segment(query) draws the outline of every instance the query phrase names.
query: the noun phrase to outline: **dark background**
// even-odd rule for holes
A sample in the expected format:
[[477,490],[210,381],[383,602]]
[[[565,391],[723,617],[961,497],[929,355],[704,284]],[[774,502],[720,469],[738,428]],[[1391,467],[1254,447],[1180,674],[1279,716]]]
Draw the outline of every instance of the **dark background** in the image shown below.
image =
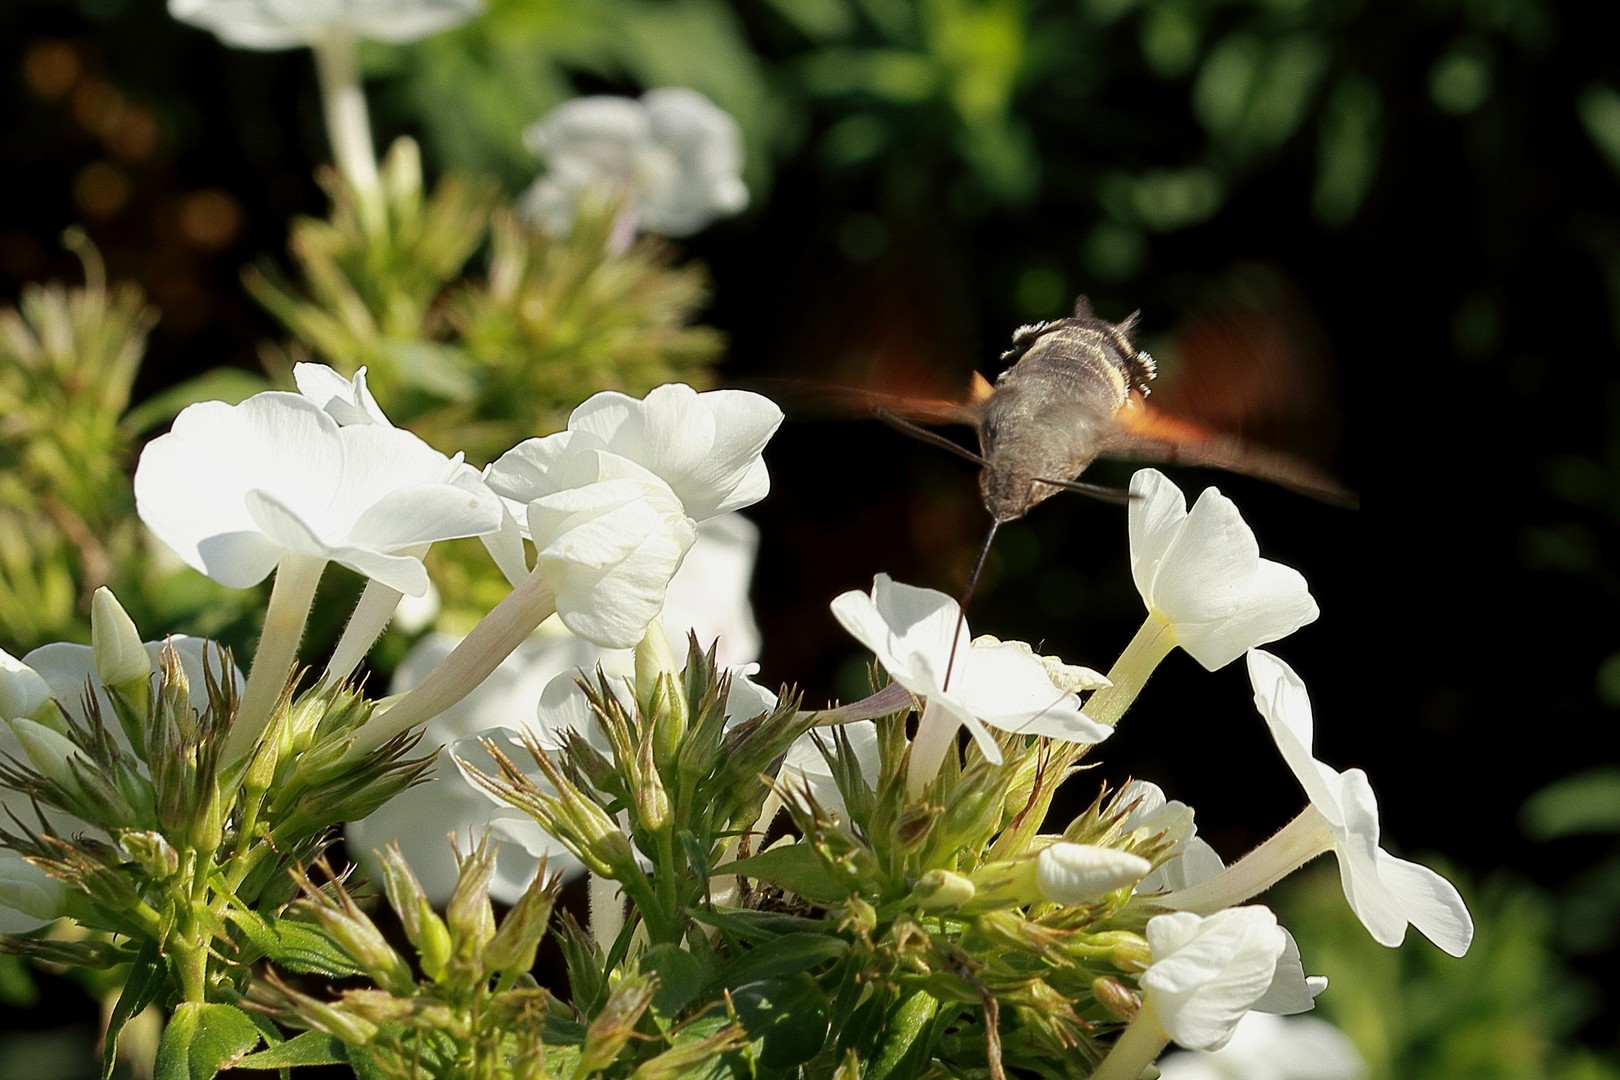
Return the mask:
[[[1140,307],[1143,344],[1173,354],[1197,319],[1256,281],[1296,328],[1311,387],[1333,405],[1292,433],[1362,497],[1360,511],[1338,510],[1247,479],[1172,469],[1189,495],[1214,482],[1238,501],[1267,555],[1303,571],[1323,617],[1276,647],[1312,687],[1322,759],[1370,772],[1392,846],[1408,854],[1443,852],[1468,884],[1505,872],[1559,891],[1613,849],[1613,837],[1534,844],[1519,826],[1520,803],[1549,781],[1607,761],[1620,688],[1613,547],[1620,500],[1616,299],[1620,299],[1620,101],[1612,35],[1599,30],[1601,5],[1494,3],[1025,5],[1026,70],[998,117],[972,122],[938,96],[865,89],[855,51],[894,44],[895,30],[857,19],[832,49],[767,2],[703,5],[753,59],[743,78],[710,90],[745,121],[754,206],[682,245],[716,280],[710,318],[732,342],[720,378],[917,379],[947,392],[993,363],[1017,324],[1062,315],[1078,291],[1115,320]],[[141,0],[11,1],[0,16],[6,200],[0,206],[0,294],[10,302],[24,282],[79,274],[55,238],[79,221],[102,251],[113,279],[135,279],[162,310],[140,386],[147,392],[219,364],[254,367],[257,344],[279,330],[238,287],[242,265],[282,256],[289,216],[325,212],[311,171],[326,155],[309,54],[231,52]],[[871,422],[791,421],[770,446],[773,496],[751,513],[765,535],[755,589],[767,680],[796,682],[813,698],[844,692],[864,661],[826,612],[827,601],[879,573],[957,591],[986,525],[970,466]],[[1252,710],[1242,665],[1208,675],[1179,652],[1168,660],[1103,756],[1108,777],[1147,776],[1199,809],[1201,830],[1231,857],[1292,815],[1299,799]],[[1106,669],[1140,621],[1120,508],[1063,495],[1003,531],[972,613],[973,626]],[[515,192],[526,180],[518,144],[482,162],[446,134],[439,54],[406,52],[406,62],[373,57],[373,120],[380,142],[406,132],[421,137],[429,170],[486,165]],[[1288,123],[1223,126],[1211,118],[1210,57],[1245,40],[1266,55],[1303,57]],[[637,61],[571,43],[545,55],[549,81],[510,89],[518,103],[568,89],[629,91],[674,79]],[[1183,69],[1150,46],[1175,11],[1197,40]],[[1200,195],[1200,178],[1216,180],[1212,207],[1165,220],[1163,203]],[[1336,158],[1327,131],[1364,128],[1361,157]],[[590,5],[576,18],[631,18],[646,5]],[[1124,483],[1127,470],[1100,468],[1092,478]]]

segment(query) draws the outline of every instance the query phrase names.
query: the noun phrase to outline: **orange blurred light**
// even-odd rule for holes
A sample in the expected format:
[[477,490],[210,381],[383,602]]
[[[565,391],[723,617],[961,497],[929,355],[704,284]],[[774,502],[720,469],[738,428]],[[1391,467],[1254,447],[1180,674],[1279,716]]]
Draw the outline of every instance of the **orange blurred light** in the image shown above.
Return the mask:
[[36,96],[46,100],[55,100],[67,94],[79,79],[82,69],[79,56],[73,46],[64,41],[40,41],[29,48],[23,60],[23,78]]
[[229,193],[216,189],[205,189],[189,193],[181,198],[178,213],[178,223],[181,234],[188,244],[207,249],[223,248],[236,238],[241,228],[243,215],[239,203]]
[[107,217],[122,209],[127,202],[131,193],[130,179],[122,169],[108,162],[98,161],[86,166],[78,172],[73,182],[74,201],[80,211],[89,216]]

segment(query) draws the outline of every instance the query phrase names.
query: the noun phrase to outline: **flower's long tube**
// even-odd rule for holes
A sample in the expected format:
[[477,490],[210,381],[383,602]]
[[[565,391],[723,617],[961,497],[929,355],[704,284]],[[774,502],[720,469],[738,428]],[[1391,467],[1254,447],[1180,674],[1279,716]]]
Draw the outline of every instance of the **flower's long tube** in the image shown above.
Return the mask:
[[463,640],[422,682],[402,696],[393,706],[379,713],[361,730],[349,752],[351,756],[370,751],[397,734],[429,720],[456,704],[487,678],[516,647],[556,609],[555,592],[551,584],[536,574],[531,576],[490,611]]
[[283,555],[278,565],[262,631],[235,719],[223,751],[223,761],[232,761],[243,756],[252,749],[284,688],[296,656],[319,581],[326,565],[325,558],[289,552]]
[[1169,1037],[1155,1015],[1150,998],[1144,1001],[1141,1008],[1116,1041],[1107,1056],[1092,1076],[1092,1080],[1138,1080],[1170,1042]]
[[1319,855],[1334,848],[1334,835],[1319,812],[1309,805],[1283,828],[1230,866],[1204,880],[1161,897],[1156,901],[1166,907],[1201,914],[1209,914],[1247,902]]
[[1115,726],[1133,702],[1157,666],[1177,644],[1171,625],[1160,617],[1150,614],[1107,674],[1110,685],[1094,692],[1084,704],[1085,714],[1097,723]]
[[328,682],[340,681],[351,675],[384,630],[397,609],[403,594],[374,579],[369,579],[327,666],[325,677]]

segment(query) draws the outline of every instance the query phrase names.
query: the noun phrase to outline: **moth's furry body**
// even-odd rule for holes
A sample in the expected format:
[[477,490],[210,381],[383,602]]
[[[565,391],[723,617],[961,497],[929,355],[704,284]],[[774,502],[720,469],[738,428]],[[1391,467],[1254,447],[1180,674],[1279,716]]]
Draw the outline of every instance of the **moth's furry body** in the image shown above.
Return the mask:
[[1117,427],[1120,411],[1131,406],[1131,394],[1145,394],[1155,371],[1151,356],[1135,350],[1129,338],[1135,315],[1116,325],[1095,317],[1082,298],[1073,317],[1018,329],[1003,360],[1011,363],[979,406],[978,435],[984,465],[979,484],[985,505],[998,523],[1020,518],[1036,504],[1063,489],[1050,481],[1068,481],[1080,475],[1104,450]]

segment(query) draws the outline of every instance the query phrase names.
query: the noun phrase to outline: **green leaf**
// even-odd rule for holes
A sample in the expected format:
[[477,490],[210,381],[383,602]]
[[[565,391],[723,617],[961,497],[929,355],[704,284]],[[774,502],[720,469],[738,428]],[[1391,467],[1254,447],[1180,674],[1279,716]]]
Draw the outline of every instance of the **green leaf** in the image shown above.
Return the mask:
[[139,434],[172,418],[187,406],[198,402],[215,400],[235,404],[257,393],[276,388],[262,376],[231,368],[217,368],[153,396],[126,413],[121,422],[128,431]]
[[311,924],[287,918],[265,917],[243,909],[229,911],[227,916],[242,932],[252,945],[278,966],[290,971],[339,978],[362,974],[363,970],[324,932]]
[[709,926],[724,934],[746,941],[770,940],[790,933],[815,931],[822,924],[815,920],[783,913],[740,910],[723,910],[695,908],[688,913],[694,920]]
[[811,900],[824,902],[841,899],[849,892],[831,876],[810,845],[801,842],[774,848],[753,856],[716,867],[712,876],[740,875],[770,882]]
[[241,1010],[229,1004],[185,1002],[177,1008],[160,1042],[154,1067],[154,1080],[211,1080],[222,1070],[233,1065],[261,1042],[261,1033],[251,1018]]
[[640,959],[639,968],[642,973],[656,975],[659,981],[651,1006],[657,1015],[666,1020],[673,1020],[690,1004],[704,986],[716,978],[717,973],[697,955],[673,944],[665,943],[650,948]]
[[829,1003],[813,978],[801,974],[793,978],[761,980],[744,985],[733,992],[732,999],[738,1018],[752,1041],[762,1041],[758,1061],[765,1075],[790,1075],[794,1067],[808,1061],[821,1050],[828,1032]]
[[110,1080],[116,1058],[117,1041],[123,1026],[152,1002],[165,984],[167,970],[162,961],[156,941],[148,941],[132,964],[123,989],[109,1016],[104,1042],[103,1058],[101,1074],[102,1080]]
[[277,1070],[297,1067],[348,1063],[343,1044],[333,1037],[317,1031],[306,1031],[289,1040],[259,1052],[250,1054],[237,1062],[232,1068],[252,1070]]
[[735,988],[760,980],[782,978],[804,972],[826,961],[842,956],[849,949],[846,942],[830,934],[810,933],[790,933],[744,952],[720,974],[725,986]]

